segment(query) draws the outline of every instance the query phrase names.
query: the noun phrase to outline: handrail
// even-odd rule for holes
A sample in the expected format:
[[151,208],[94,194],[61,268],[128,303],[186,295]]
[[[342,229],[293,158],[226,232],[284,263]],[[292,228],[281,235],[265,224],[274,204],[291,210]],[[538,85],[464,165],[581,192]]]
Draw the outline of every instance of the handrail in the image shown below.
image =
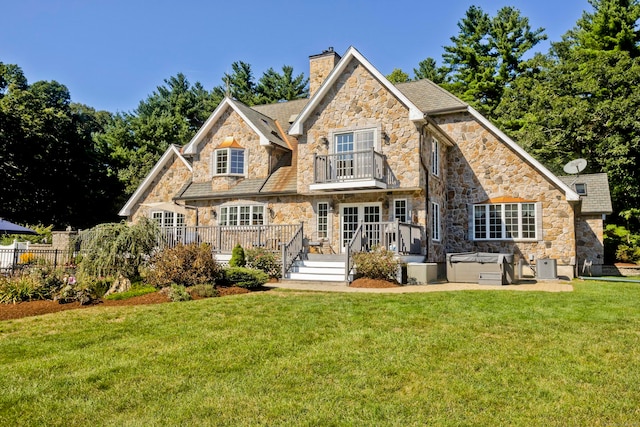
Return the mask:
[[316,154],[314,158],[314,183],[319,184],[323,183],[338,182],[353,180],[372,179],[388,184],[388,174],[386,156],[378,152],[372,148],[368,150],[343,152],[321,155]]
[[351,240],[347,244],[345,250],[346,254],[345,267],[345,281],[350,283],[350,274],[354,267],[353,252],[358,252],[362,251],[363,247],[363,234],[364,224],[360,223],[358,227],[352,236]]
[[303,240],[304,232],[303,227],[304,223],[301,222],[298,229],[294,234],[290,241],[283,245],[282,246],[282,277],[284,278],[298,257],[301,256],[303,248]]

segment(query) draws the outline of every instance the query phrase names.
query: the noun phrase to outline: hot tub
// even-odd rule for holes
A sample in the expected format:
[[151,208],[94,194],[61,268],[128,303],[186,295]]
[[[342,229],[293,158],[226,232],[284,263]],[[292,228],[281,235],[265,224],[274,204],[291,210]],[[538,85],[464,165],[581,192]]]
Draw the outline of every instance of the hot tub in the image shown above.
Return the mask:
[[475,283],[493,285],[504,285],[514,283],[514,254],[500,253],[469,252],[467,253],[455,253],[447,254],[447,278],[449,282],[468,283]]

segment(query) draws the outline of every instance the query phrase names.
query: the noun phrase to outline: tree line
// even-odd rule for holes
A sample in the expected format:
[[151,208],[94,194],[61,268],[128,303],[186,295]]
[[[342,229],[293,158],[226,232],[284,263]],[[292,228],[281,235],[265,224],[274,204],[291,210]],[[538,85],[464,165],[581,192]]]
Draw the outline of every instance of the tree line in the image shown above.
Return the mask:
[[[555,173],[562,174],[562,164],[579,157],[588,159],[588,172],[606,172],[609,176],[615,211],[629,214],[629,208],[640,206],[640,179],[637,169],[640,138],[640,63],[639,0],[588,0],[591,7],[559,41],[553,41],[547,53],[532,53],[534,48],[547,38],[542,28],[532,29],[528,19],[513,7],[502,7],[493,17],[474,5],[470,7],[457,25],[458,31],[444,48],[440,61],[427,57],[413,69],[413,79],[431,79],[470,104],[491,120]],[[67,226],[84,227],[116,219],[116,213],[170,144],[182,145],[188,142],[226,94],[251,106],[308,97],[308,79],[284,65],[280,73],[270,68],[256,81],[250,64],[239,61],[232,64],[232,72],[223,76],[221,85],[207,91],[199,82],[192,84],[180,73],[167,79],[131,112],[114,114],[71,102],[70,94],[65,86],[54,81],[29,84],[18,65],[0,63],[0,204],[0,216],[30,223],[52,223],[57,227]],[[386,77],[395,83],[411,80],[401,69],[396,69]],[[639,227],[633,217],[631,226]]]

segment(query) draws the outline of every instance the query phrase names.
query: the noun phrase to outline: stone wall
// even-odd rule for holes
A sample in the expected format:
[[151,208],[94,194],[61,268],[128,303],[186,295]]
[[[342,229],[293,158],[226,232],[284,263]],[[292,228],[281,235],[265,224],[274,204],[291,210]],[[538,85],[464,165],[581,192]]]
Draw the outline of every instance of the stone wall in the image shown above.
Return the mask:
[[[173,161],[160,172],[135,205],[129,218],[133,222],[137,222],[140,217],[150,217],[150,213],[154,208],[146,205],[154,203],[172,203],[172,199],[176,194],[190,179],[191,173],[182,160],[175,155]],[[187,211],[186,215],[188,224],[195,224],[195,214],[191,211]]]
[[598,267],[604,263],[604,223],[601,215],[583,215],[577,217],[576,226],[576,246],[578,265],[581,267],[584,260],[590,260],[597,269],[602,269]]
[[[327,154],[332,152],[333,137],[335,133],[368,128],[376,128],[379,138],[384,133],[387,138],[381,138],[379,150],[386,156],[392,173],[399,181],[401,187],[418,187],[420,182],[420,170],[418,153],[420,133],[413,122],[408,119],[408,109],[403,105],[355,59],[349,63],[344,71],[324,98],[320,102],[315,111],[304,124],[305,134],[299,138],[298,192],[305,193],[309,192],[309,185],[313,183],[313,162],[315,154]],[[326,137],[329,141],[329,148],[320,139]]]
[[310,96],[311,98],[326,79],[332,70],[333,70],[341,57],[330,48],[330,49],[318,55],[310,56],[309,90]]
[[233,137],[237,143],[245,149],[245,162],[247,166],[247,178],[267,178],[269,171],[269,155],[265,147],[260,146],[259,137],[234,109],[228,108],[207,134],[201,143],[205,145],[200,150],[198,160],[193,163],[193,182],[205,182],[212,181],[212,190],[227,190],[245,177],[229,177],[223,176],[213,177],[212,164],[213,151],[228,137]]
[[[462,113],[438,118],[439,125],[456,143],[455,147],[450,147],[447,154],[447,240],[446,244],[447,252],[483,251],[515,253],[517,261],[520,257],[551,258],[556,259],[559,266],[569,266],[575,254],[574,212],[563,192],[504,143],[499,140],[480,123],[467,113]],[[470,241],[469,233],[470,206],[496,197],[509,197],[542,203],[542,235],[536,242],[514,241]]]
[[[427,262],[444,262],[446,256],[447,232],[447,203],[446,199],[447,187],[447,175],[446,171],[447,151],[447,146],[440,140],[438,144],[440,164],[437,176],[431,173],[431,157],[432,145],[431,141],[433,137],[430,133],[426,133],[424,146],[427,153],[425,158],[425,162],[429,170],[425,171],[428,177],[428,210],[429,213],[427,217],[428,253]],[[434,240],[432,234],[432,228],[431,201],[440,205],[440,241]]]

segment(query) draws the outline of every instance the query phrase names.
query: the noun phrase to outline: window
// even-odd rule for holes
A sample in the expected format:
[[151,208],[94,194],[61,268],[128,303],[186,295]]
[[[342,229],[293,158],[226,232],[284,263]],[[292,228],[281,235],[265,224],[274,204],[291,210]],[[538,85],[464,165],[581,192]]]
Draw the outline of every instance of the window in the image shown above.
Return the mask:
[[245,154],[243,149],[229,148],[214,150],[213,157],[212,171],[215,171],[215,175],[244,175],[245,171]]
[[507,204],[486,204],[473,206],[473,238],[477,240],[532,239],[537,239],[537,229],[538,221],[535,203],[511,203]]
[[575,190],[578,195],[585,196],[587,195],[587,185],[584,183],[575,183],[574,186]]
[[160,227],[185,227],[185,218],[184,214],[167,211],[152,211],[152,219],[156,221]]
[[393,218],[403,223],[409,222],[408,218],[407,199],[394,199],[394,205]]
[[440,144],[436,138],[432,138],[431,151],[431,173],[435,176],[439,176],[440,164]]
[[320,239],[328,237],[328,228],[329,208],[329,204],[326,202],[319,202],[317,205],[317,237]]
[[441,238],[440,234],[441,228],[441,224],[440,207],[438,203],[431,202],[431,235],[433,241],[440,241]]
[[220,208],[220,216],[219,225],[227,226],[246,225],[264,225],[264,206],[258,205],[245,205],[243,206],[224,206]]

